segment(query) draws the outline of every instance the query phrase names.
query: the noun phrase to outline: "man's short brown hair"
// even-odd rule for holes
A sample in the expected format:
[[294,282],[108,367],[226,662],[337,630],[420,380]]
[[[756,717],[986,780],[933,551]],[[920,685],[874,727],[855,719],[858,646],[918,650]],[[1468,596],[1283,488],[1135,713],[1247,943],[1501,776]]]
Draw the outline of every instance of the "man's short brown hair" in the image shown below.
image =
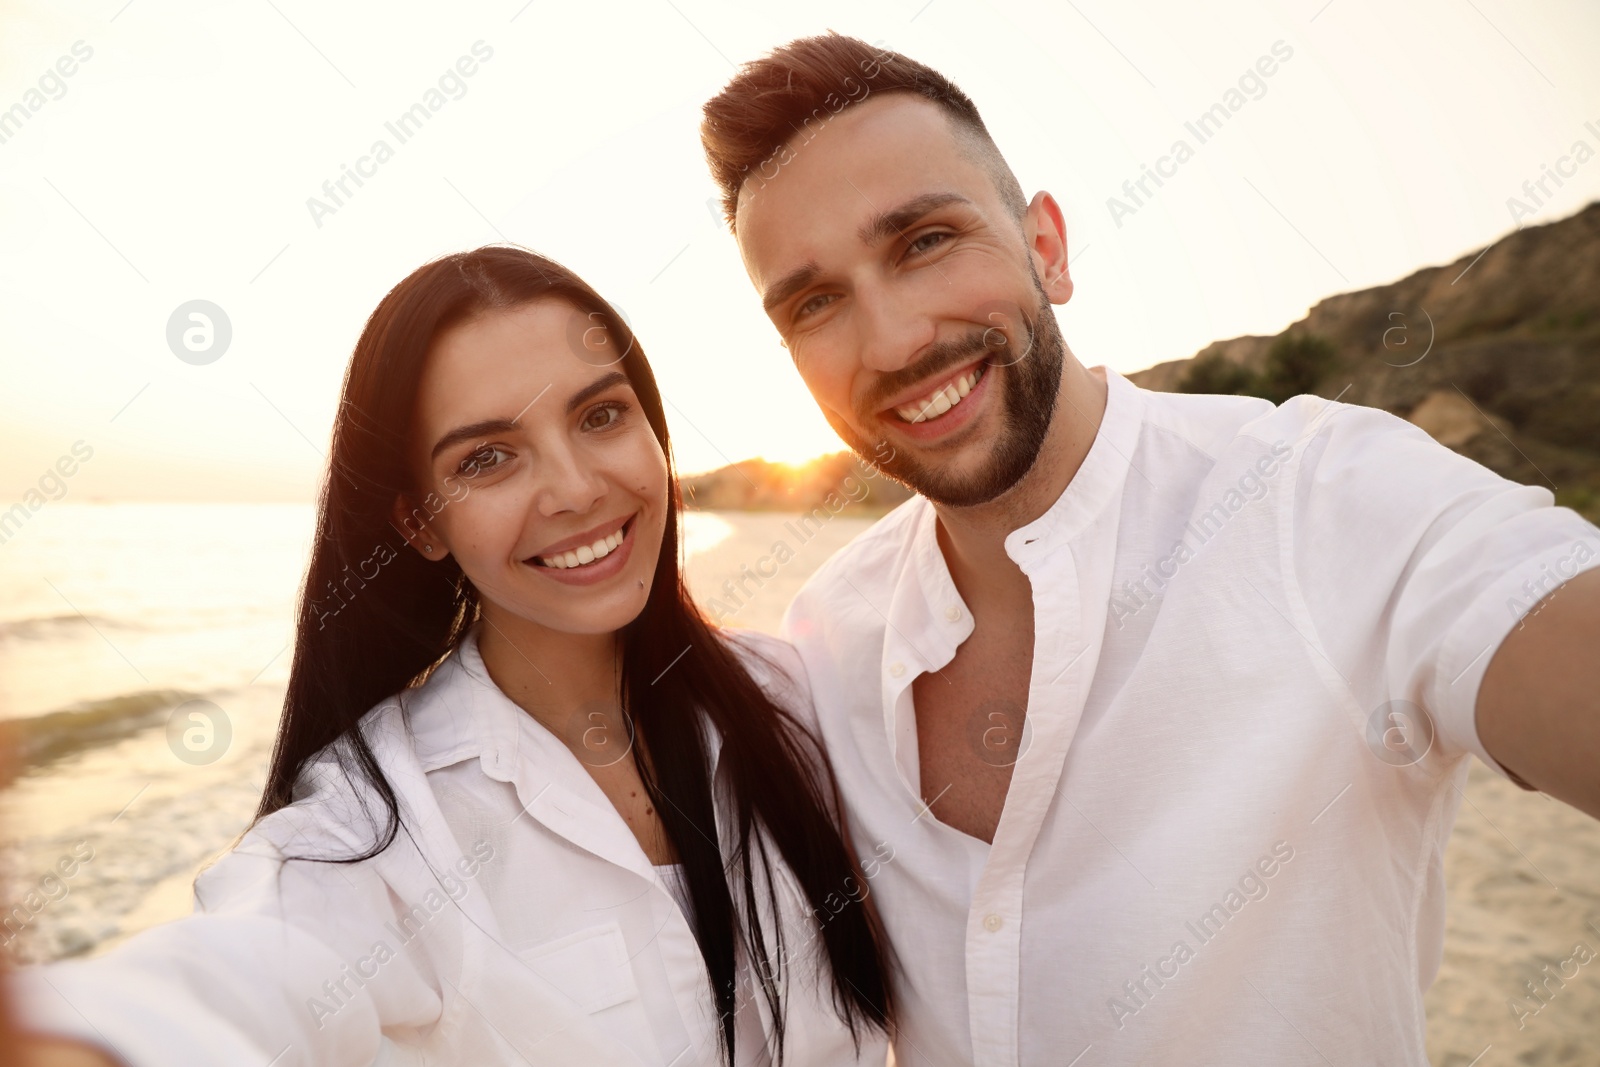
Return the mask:
[[735,216],[741,190],[747,181],[767,182],[775,178],[782,165],[832,117],[875,94],[914,93],[937,105],[952,122],[964,148],[989,174],[1009,211],[1020,221],[1027,205],[1019,183],[999,152],[971,99],[943,74],[905,56],[829,30],[828,34],[797,39],[746,65],[722,91],[704,105],[701,138],[711,172],[722,193],[722,207],[730,228],[736,228]]

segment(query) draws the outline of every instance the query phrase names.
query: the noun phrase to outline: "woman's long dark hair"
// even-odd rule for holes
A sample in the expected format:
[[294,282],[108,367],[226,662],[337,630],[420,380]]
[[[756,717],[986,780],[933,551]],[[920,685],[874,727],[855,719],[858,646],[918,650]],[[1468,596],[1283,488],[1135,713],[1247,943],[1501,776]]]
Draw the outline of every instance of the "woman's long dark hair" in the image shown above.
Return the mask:
[[[668,462],[668,517],[648,603],[622,633],[622,702],[637,731],[634,760],[686,875],[694,929],[721,1016],[723,1052],[733,1064],[736,946],[742,937],[774,1019],[776,1052],[782,1055],[784,1016],[780,988],[787,955],[779,931],[775,958],[767,950],[757,909],[759,868],[769,907],[777,913],[768,842],[792,871],[812,909],[831,970],[834,1007],[859,1041],[862,1026],[886,1029],[890,994],[881,931],[835,819],[837,793],[821,747],[760,686],[694,604],[682,581],[679,559],[680,499],[662,403],[652,371],[626,322],[594,290],[567,268],[524,249],[490,246],[429,262],[394,287],[373,311],[356,346],[346,375],[308,573],[300,598],[294,656],[283,713],[257,820],[291,803],[294,784],[306,762],[334,741],[346,771],[370,782],[388,810],[372,849],[336,862],[369,860],[392,844],[402,820],[397,798],[357,725],[368,709],[421,682],[455,648],[479,615],[478,594],[452,557],[432,563],[409,548],[391,521],[397,495],[415,501],[406,461],[419,384],[430,348],[443,330],[481,313],[555,297],[602,325]],[[733,855],[724,855],[718,843],[705,725],[721,737],[721,763],[731,780]]]

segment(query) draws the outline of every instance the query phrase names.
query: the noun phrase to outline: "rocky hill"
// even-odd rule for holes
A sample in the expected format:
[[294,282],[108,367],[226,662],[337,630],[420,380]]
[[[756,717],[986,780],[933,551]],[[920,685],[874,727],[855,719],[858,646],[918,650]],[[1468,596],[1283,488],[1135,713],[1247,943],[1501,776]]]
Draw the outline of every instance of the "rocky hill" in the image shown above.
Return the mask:
[[905,488],[866,466],[852,453],[843,451],[829,454],[798,467],[752,459],[680,479],[684,502],[687,507],[711,510],[757,510],[812,511],[821,506],[833,514],[881,515],[911,496]]
[[1559,502],[1600,521],[1600,205],[1597,201],[1570,218],[1520,230],[1449,265],[1422,269],[1393,284],[1328,297],[1277,336],[1246,336],[1215,342],[1192,358],[1161,364],[1128,376],[1145,388],[1168,391],[1248,393],[1279,401],[1302,391],[1385,409],[1412,420],[1444,444],[1517,481],[1551,487]]
[[[1190,359],[1166,362],[1128,376],[1139,385],[1161,391],[1245,393],[1280,401],[1302,392],[1386,409],[1418,424],[1444,444],[1516,481],[1549,486],[1558,500],[1600,523],[1600,205],[1598,201],[1568,219],[1522,229],[1449,265],[1425,268],[1393,284],[1328,297],[1279,335],[1239,337],[1215,342]],[[884,477],[872,477],[850,452],[838,452],[797,468],[752,459],[682,480],[686,505],[699,508],[808,511],[821,505],[861,514],[880,514],[907,498],[906,490]]]

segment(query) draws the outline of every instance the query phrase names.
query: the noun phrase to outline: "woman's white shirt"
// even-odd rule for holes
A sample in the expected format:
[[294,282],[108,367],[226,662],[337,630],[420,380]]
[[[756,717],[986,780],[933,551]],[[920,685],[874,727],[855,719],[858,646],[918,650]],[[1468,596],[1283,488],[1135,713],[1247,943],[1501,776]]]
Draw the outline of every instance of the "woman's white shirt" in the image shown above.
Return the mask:
[[[721,1063],[718,1022],[702,957],[669,873],[652,865],[623,820],[572,752],[492,684],[473,634],[420,686],[373,708],[362,730],[400,801],[404,827],[386,850],[362,863],[283,863],[281,857],[348,856],[367,850],[386,812],[369,785],[347,779],[328,750],[306,767],[291,804],[262,820],[195,882],[195,914],[143,932],[103,956],[22,969],[9,978],[23,1027],[98,1044],[131,1064],[327,1065],[408,1063],[689,1065]],[[859,1052],[833,1006],[815,922],[787,869],[777,868],[787,968],[785,1062],[792,1065],[884,1064],[887,1043],[879,1033],[864,1033]],[[809,724],[814,716],[794,652],[785,642],[749,631],[725,631],[757,679]],[[735,1040],[740,1064],[766,1064],[771,1017],[742,960]],[[776,953],[773,917],[762,915],[770,953]],[[783,666],[776,675],[751,648]]]

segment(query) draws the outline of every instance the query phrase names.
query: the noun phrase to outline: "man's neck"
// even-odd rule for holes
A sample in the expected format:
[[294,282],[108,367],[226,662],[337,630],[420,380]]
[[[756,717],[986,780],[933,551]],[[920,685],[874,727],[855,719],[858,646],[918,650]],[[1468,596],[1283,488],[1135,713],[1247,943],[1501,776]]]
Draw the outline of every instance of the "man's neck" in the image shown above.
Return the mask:
[[1093,371],[1083,367],[1068,351],[1057,396],[1056,408],[1036,463],[1016,485],[988,503],[967,509],[935,505],[939,545],[958,591],[971,607],[975,598],[989,601],[1018,595],[1029,596],[1029,582],[1006,553],[1003,541],[1011,532],[1039,518],[1060,498],[1079,470],[1098,433],[1104,415],[1108,387],[1104,371]]

